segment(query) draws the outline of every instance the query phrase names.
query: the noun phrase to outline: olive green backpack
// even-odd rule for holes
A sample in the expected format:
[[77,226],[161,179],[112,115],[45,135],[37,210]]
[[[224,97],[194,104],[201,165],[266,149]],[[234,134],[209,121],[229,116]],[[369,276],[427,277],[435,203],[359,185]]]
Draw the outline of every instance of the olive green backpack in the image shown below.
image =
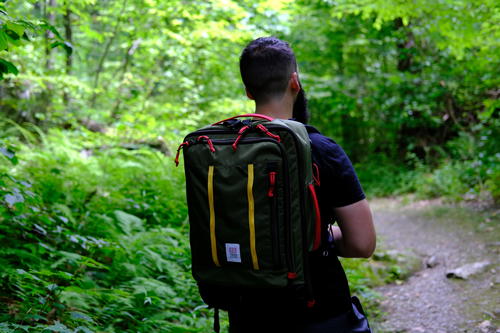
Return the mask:
[[[319,208],[315,190],[315,181],[309,136],[304,125],[296,121],[276,119],[257,114],[246,114],[221,121],[188,134],[177,151],[176,164],[179,164],[179,152],[183,149],[190,232],[190,239],[192,259],[192,273],[199,286],[201,296],[210,307],[228,310],[239,292],[246,290],[287,288],[295,293],[308,308],[314,305],[308,267],[308,253],[319,248],[322,236]],[[259,120],[238,120],[245,117]]]

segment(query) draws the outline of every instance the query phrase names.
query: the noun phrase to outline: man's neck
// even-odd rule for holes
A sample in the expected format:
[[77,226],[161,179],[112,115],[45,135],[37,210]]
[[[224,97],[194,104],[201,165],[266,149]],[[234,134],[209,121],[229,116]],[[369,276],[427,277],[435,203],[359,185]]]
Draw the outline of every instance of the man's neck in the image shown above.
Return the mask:
[[293,102],[285,99],[279,100],[273,100],[265,104],[260,104],[256,105],[255,113],[266,115],[274,118],[283,119],[289,119],[293,117]]

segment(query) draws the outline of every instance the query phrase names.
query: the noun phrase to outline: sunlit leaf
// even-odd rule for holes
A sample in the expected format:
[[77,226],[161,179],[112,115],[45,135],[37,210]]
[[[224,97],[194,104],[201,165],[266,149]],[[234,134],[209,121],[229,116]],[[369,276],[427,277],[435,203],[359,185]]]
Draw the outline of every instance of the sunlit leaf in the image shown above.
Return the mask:
[[19,193],[16,193],[12,194],[8,194],[4,196],[4,199],[7,204],[11,206],[13,206],[17,203],[21,203],[25,201],[23,196]]
[[18,36],[22,36],[24,34],[25,28],[24,26],[15,22],[9,21],[6,23],[6,27],[11,30],[15,32]]
[[8,48],[8,44],[7,37],[4,31],[5,30],[0,29],[0,51],[4,50]]
[[90,321],[88,322],[93,322],[92,318],[91,318],[87,315],[83,313],[75,311],[71,311],[73,312],[70,312],[71,318],[79,320]]
[[114,213],[117,220],[118,220],[119,224],[120,227],[125,234],[130,235],[135,231],[139,231],[143,230],[143,221],[139,218],[131,214],[124,212],[125,211],[116,210]]
[[6,60],[0,58],[0,80],[3,76],[3,74],[12,74],[17,75],[19,72],[16,66],[10,62]]

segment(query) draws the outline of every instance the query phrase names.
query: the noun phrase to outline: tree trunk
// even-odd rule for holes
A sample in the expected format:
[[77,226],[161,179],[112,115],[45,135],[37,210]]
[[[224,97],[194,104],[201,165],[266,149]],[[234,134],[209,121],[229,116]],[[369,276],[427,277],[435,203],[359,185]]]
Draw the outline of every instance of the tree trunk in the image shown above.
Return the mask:
[[[48,71],[52,70],[54,67],[54,63],[52,55],[52,49],[50,45],[50,41],[55,35],[49,30],[45,33],[45,48],[46,62],[45,66]],[[54,9],[56,6],[56,0],[48,0],[45,6],[45,17],[49,24],[54,26],[56,17]]]
[[[131,45],[127,50],[125,54],[124,64],[123,65],[121,73],[120,82],[123,82],[126,73],[132,57],[142,41],[142,38],[138,38],[140,39],[134,40],[131,44]],[[123,91],[123,89],[121,89],[119,93],[111,114],[111,119],[119,120],[119,116],[122,98],[120,96]]]
[[[39,99],[34,107],[27,113],[29,121],[37,125],[41,125],[39,119],[34,116],[36,112],[40,112],[40,110],[48,114],[54,97],[52,83],[48,82],[45,89],[40,94]],[[52,76],[51,72],[54,68],[55,64],[50,40],[54,38],[54,34],[48,29],[45,33],[45,72],[47,76]],[[50,25],[55,26],[56,15],[55,10],[56,4],[57,6],[56,0],[43,0],[43,16]]]
[[[101,73],[103,69],[104,62],[107,57],[110,50],[111,46],[115,39],[117,35],[122,19],[123,14],[126,8],[127,0],[123,0],[122,7],[119,14],[112,34],[105,46],[103,53],[100,58],[97,68],[95,72],[94,83],[94,89],[97,89],[99,84],[99,78]],[[91,106],[94,107],[96,102],[97,94],[98,93],[94,92],[91,99]]]
[[[66,8],[65,13],[63,18],[65,31],[65,36],[66,42],[73,46],[72,34],[72,25],[71,16],[72,12],[69,7],[69,3],[66,1]],[[73,61],[72,63],[72,53],[66,52],[66,75],[71,75]],[[70,101],[70,97],[67,91],[64,91],[63,96],[64,103],[67,109]]]
[[[398,42],[397,45],[399,52],[398,64],[397,66],[398,70],[402,72],[411,71],[413,56],[413,49],[415,45],[414,37],[412,33],[409,29],[406,29],[405,38],[401,38]],[[402,18],[395,18],[394,22],[396,30],[400,30],[405,27]]]

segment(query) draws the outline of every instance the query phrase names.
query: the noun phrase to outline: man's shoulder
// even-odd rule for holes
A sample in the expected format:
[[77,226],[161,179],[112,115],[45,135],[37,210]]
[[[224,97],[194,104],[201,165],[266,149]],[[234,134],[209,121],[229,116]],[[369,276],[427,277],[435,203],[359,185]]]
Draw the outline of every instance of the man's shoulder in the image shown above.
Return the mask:
[[341,150],[341,148],[333,139],[326,136],[322,134],[319,130],[314,127],[310,125],[305,125],[311,142],[312,149],[319,152],[325,151],[334,152]]

